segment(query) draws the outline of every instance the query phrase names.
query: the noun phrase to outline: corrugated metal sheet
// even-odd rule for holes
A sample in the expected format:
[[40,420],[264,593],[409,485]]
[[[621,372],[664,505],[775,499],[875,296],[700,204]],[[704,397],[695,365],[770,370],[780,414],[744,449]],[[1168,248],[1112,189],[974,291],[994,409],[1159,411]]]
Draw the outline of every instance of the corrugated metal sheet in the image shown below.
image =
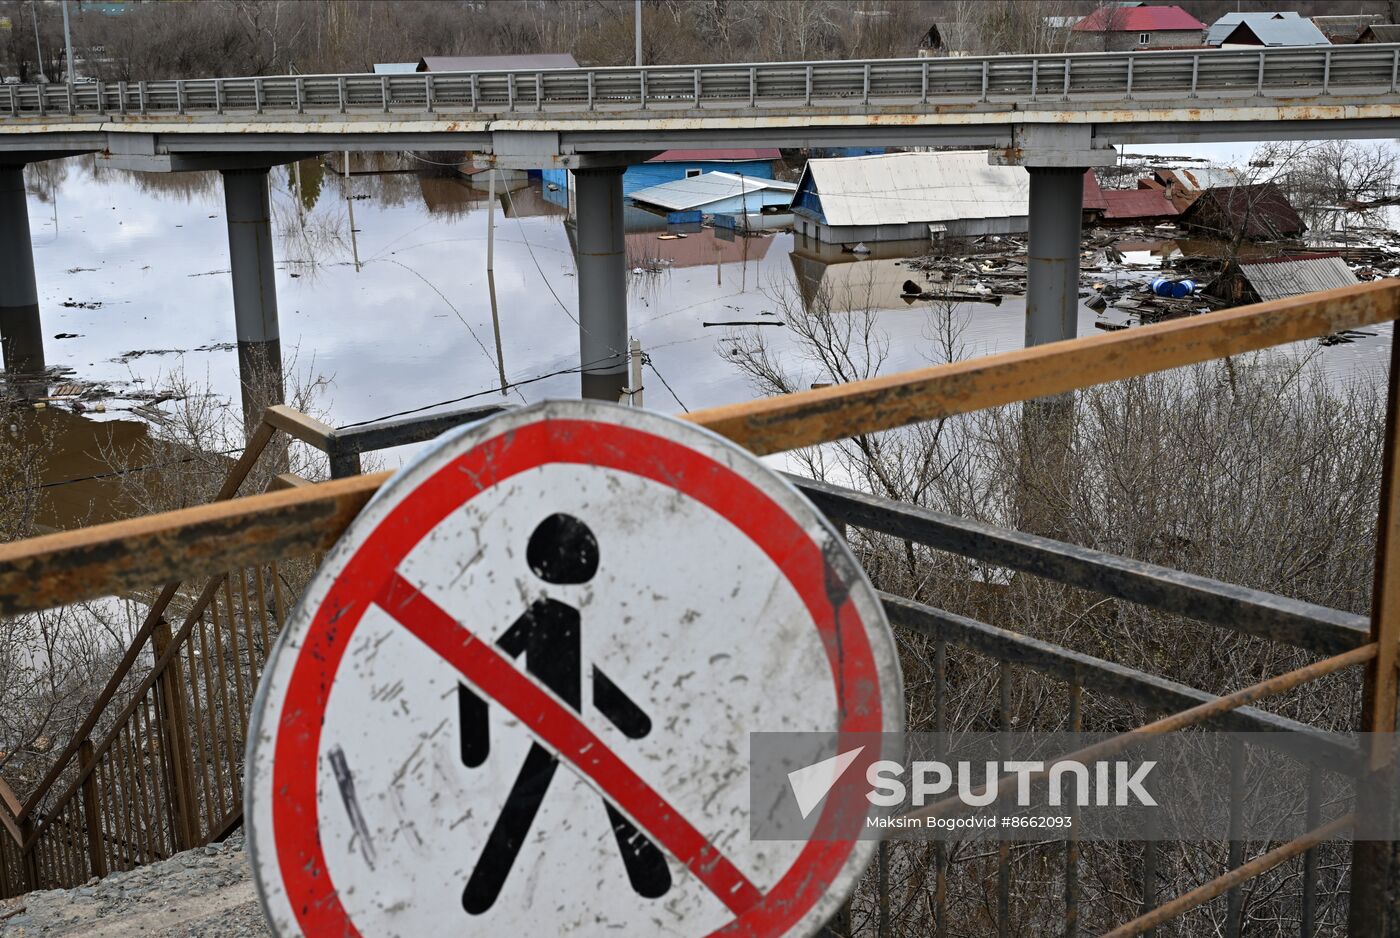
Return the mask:
[[630,197],[637,202],[673,211],[699,208],[743,195],[755,194],[755,205],[790,203],[797,184],[741,176],[729,173],[712,172],[651,187],[633,192]]
[[378,74],[410,74],[415,72],[417,68],[417,63],[413,62],[405,62],[401,63],[375,63],[373,66],[373,73]]
[[844,159],[809,161],[798,188],[813,187],[818,194],[826,223],[834,226],[892,225],[973,219],[1026,216],[1029,210],[1029,176],[1022,167],[989,166],[984,150],[930,153],[902,153]]
[[431,56],[420,59],[416,71],[447,72],[463,72],[505,70],[541,70],[561,68],[579,68],[578,62],[569,53],[557,54],[531,54],[488,56]]
[[1243,25],[1266,47],[1331,45],[1330,40],[1313,22],[1292,11],[1273,12],[1241,13],[1227,13],[1212,24],[1208,31],[1206,41],[1208,45],[1220,45],[1229,40],[1233,43],[1241,41],[1241,36],[1230,36]]
[[1309,255],[1296,257],[1273,258],[1240,262],[1240,269],[1262,301],[1269,301],[1314,292],[1355,285],[1359,282],[1354,274],[1339,255]]
[[1103,194],[1106,200],[1105,218],[1123,220],[1138,218],[1158,218],[1178,215],[1178,210],[1161,189],[1135,189],[1133,190],[1104,190]]
[[1094,171],[1090,169],[1085,171],[1083,191],[1083,210],[1088,211],[1104,211],[1109,207],[1106,198]]

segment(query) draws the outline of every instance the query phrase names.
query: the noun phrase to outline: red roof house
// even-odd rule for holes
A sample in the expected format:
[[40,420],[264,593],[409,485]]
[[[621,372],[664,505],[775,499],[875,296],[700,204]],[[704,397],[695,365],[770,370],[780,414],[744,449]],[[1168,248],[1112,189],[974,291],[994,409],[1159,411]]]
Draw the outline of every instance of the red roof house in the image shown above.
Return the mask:
[[1201,45],[1207,26],[1179,6],[1123,5],[1101,6],[1075,24],[1072,29],[1084,47],[1113,51],[1142,48],[1188,47]]
[[1143,221],[1167,219],[1178,215],[1178,210],[1161,189],[1146,188],[1126,190],[1105,190],[1104,194],[1107,204],[1104,216],[1107,221]]

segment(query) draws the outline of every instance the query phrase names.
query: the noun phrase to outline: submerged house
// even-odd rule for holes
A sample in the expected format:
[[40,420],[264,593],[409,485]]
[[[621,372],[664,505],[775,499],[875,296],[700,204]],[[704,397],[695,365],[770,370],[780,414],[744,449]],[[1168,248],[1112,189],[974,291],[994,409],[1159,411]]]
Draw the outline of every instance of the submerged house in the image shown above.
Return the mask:
[[1192,167],[1188,168],[1157,168],[1151,176],[1138,180],[1138,189],[1161,189],[1179,212],[1183,212],[1206,190],[1214,187],[1238,185],[1241,181],[1239,175],[1232,169],[1220,167]]
[[1025,233],[1028,229],[1029,177],[1022,167],[989,165],[985,151],[899,153],[855,158],[809,161],[798,184],[793,209],[795,230],[800,234],[827,243],[848,243]]
[[1281,189],[1273,183],[1211,188],[1180,215],[1181,224],[1195,233],[1223,239],[1275,240],[1295,237],[1303,233],[1306,226]]
[[1106,222],[1123,224],[1164,222],[1175,218],[1179,213],[1176,207],[1166,196],[1164,190],[1147,188],[1126,190],[1104,190],[1103,194],[1107,205],[1103,217]]
[[1359,281],[1340,255],[1326,253],[1315,253],[1280,257],[1239,259],[1228,264],[1223,272],[1205,291],[1230,303],[1241,304],[1271,301],[1304,294],[1356,285]]
[[[676,180],[697,177],[707,173],[720,172],[737,174],[749,178],[772,179],[775,174],[775,164],[782,156],[777,148],[730,148],[719,150],[676,149],[664,151],[644,163],[629,165],[623,174],[623,194],[628,198],[638,191]],[[567,194],[571,181],[569,169],[544,169],[540,175],[547,188],[552,187],[561,203],[567,204]]]
[[750,177],[728,172],[710,172],[685,178],[638,190],[631,194],[632,203],[640,208],[670,217],[677,216],[676,221],[699,221],[702,215],[718,215],[779,216],[784,224],[790,221],[790,208],[797,185],[770,179]]

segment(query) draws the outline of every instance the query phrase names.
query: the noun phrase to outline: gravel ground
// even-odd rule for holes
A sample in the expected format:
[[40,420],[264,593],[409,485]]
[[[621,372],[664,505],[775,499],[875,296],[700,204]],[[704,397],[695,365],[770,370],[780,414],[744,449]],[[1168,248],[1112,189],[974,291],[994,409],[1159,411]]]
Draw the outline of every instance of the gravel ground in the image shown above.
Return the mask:
[[241,831],[226,842],[182,853],[170,859],[123,873],[116,873],[74,889],[37,892],[0,902],[0,937],[9,938],[50,938],[54,936],[103,936],[107,938],[257,938],[269,936],[253,887]]

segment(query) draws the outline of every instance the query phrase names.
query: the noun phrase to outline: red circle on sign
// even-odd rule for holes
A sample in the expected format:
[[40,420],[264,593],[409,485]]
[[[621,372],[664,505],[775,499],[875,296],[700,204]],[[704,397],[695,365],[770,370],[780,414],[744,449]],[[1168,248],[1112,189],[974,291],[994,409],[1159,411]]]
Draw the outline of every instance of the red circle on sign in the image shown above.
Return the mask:
[[[331,880],[321,845],[317,812],[317,768],[324,714],[338,668],[363,613],[393,586],[399,563],[445,518],[480,493],[524,471],[550,464],[582,464],[638,475],[674,489],[723,516],[763,551],[791,584],[818,627],[837,691],[841,734],[878,733],[884,730],[879,673],[868,637],[848,594],[835,607],[827,591],[829,570],[819,545],[785,509],[751,482],[710,457],[673,440],[625,426],[589,420],[548,419],[494,436],[449,462],[403,498],[356,549],[316,609],[293,666],[276,728],[271,784],[273,838],[286,897],[302,931],[309,935],[359,935]],[[766,893],[751,889],[726,899],[737,918],[712,934],[761,937],[781,933],[801,920],[834,882],[854,847],[855,838],[831,839],[829,804],[823,818],[828,835],[809,841],[778,883]],[[707,844],[698,857],[675,857],[694,871],[698,862],[713,864],[717,852]],[[645,831],[645,818],[634,818]]]

